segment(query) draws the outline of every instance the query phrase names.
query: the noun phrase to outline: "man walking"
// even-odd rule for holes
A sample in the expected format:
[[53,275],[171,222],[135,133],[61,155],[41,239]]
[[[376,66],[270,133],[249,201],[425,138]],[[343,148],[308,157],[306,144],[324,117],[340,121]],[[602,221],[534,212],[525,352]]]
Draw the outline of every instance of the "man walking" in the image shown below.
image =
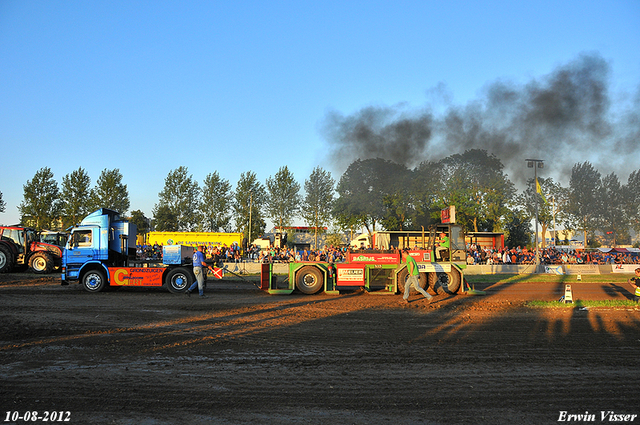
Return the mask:
[[204,248],[203,246],[199,246],[196,252],[194,252],[193,259],[193,269],[196,280],[186,292],[187,296],[190,296],[191,293],[197,286],[199,290],[199,296],[202,298],[208,298],[204,293],[204,286],[206,273],[205,268],[207,268],[213,272],[213,268],[205,263]]
[[419,273],[418,267],[416,262],[414,258],[410,256],[407,247],[405,250],[400,252],[404,255],[408,273],[407,278],[405,282],[404,289],[404,294],[403,299],[406,304],[410,301],[408,301],[410,290],[412,285],[421,293],[430,301],[433,297],[420,287],[418,279]]

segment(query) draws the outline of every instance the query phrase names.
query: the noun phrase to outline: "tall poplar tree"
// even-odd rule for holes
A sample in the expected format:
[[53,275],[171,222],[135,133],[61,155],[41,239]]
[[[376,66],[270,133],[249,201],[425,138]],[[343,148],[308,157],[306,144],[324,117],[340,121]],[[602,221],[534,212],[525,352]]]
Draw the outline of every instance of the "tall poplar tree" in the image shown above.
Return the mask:
[[593,166],[590,162],[586,161],[583,163],[573,165],[570,181],[569,206],[568,210],[572,216],[572,224],[574,228],[584,231],[585,248],[588,242],[588,233],[596,230],[600,226],[603,208],[601,192],[602,188],[601,175]]
[[333,204],[335,195],[334,189],[335,185],[335,181],[332,177],[330,172],[326,171],[320,167],[316,167],[305,182],[304,187],[306,194],[302,202],[301,211],[301,215],[307,224],[315,229],[315,247],[318,248],[318,230],[322,231],[325,226],[331,221]]
[[23,187],[25,197],[18,208],[21,215],[21,220],[23,224],[31,226],[38,230],[47,229],[57,230],[60,226],[58,220],[61,208],[58,185],[50,168],[45,167],[37,171],[32,180],[29,180]]
[[[165,180],[165,185],[163,189],[159,194],[159,201],[154,208],[154,216],[157,220],[160,213],[165,219],[173,215],[175,218],[176,229],[167,229],[165,230],[182,231],[196,231],[199,223],[199,207],[200,189],[198,184],[188,172],[188,168],[180,165],[177,169],[170,171]],[[166,207],[167,211],[160,207]]]
[[248,243],[251,243],[253,239],[264,234],[266,225],[262,211],[267,197],[264,186],[258,181],[255,173],[250,171],[241,174],[234,195],[234,201],[233,205],[236,230],[243,233]]
[[63,177],[61,201],[62,205],[61,213],[61,217],[63,221],[63,229],[78,223],[87,215],[91,212],[91,208],[94,206],[91,197],[91,179],[84,169],[81,167]]
[[233,200],[231,192],[231,185],[228,180],[221,178],[218,172],[216,171],[207,175],[204,180],[200,202],[200,214],[202,218],[202,230],[213,232],[231,232],[231,204]]
[[603,177],[601,183],[602,189],[600,194],[603,198],[602,203],[603,208],[602,215],[602,224],[605,236],[611,246],[615,247],[618,244],[630,242],[630,236],[629,232],[630,222],[627,218],[625,213],[624,202],[625,193],[616,175],[613,173]]
[[138,234],[142,235],[146,235],[149,230],[149,220],[144,214],[141,210],[135,210],[131,212],[130,222],[136,225],[137,230]]
[[293,221],[294,217],[298,214],[300,207],[300,185],[286,166],[280,168],[274,176],[267,179],[266,184],[268,193],[266,205],[266,209],[268,216],[277,226],[282,233],[283,227],[289,226]]
[[102,208],[107,208],[118,212],[123,216],[129,208],[130,203],[127,185],[122,183],[123,177],[118,168],[110,170],[104,169],[101,173],[92,192],[93,209]]
[[634,171],[629,175],[627,184],[625,186],[625,196],[624,201],[625,207],[625,211],[631,225],[635,231],[640,233],[640,169],[635,171]]

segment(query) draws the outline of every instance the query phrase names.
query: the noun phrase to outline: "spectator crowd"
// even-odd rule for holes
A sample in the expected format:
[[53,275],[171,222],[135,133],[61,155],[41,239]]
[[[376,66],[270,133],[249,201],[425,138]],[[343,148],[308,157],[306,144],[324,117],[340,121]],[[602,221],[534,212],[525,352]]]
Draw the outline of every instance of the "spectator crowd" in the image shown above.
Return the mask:
[[[570,264],[594,264],[598,265],[613,264],[640,264],[640,257],[639,253],[609,251],[605,252],[598,250],[591,251],[583,250],[565,250],[551,247],[540,250],[540,263],[549,265]],[[468,247],[467,265],[482,264],[535,264],[535,252],[524,247],[494,249],[477,246],[473,244]]]
[[[348,248],[328,246],[316,250],[310,249],[295,250],[289,247],[261,249],[256,245],[250,246],[243,255],[241,247],[237,244],[217,246],[208,246],[205,251],[206,257],[216,263],[221,262],[240,263],[244,261],[264,263],[280,263],[312,261],[323,261],[337,263],[344,262]],[[640,264],[640,254],[635,252],[620,252],[612,251],[606,252],[598,250],[589,251],[585,250],[565,250],[551,247],[540,250],[540,263],[549,265],[570,264],[594,264],[598,265],[613,264]],[[524,247],[493,249],[472,244],[467,247],[467,265],[514,264],[535,264],[535,252]],[[137,245],[137,257],[141,260],[158,261],[162,259],[162,247],[158,245]]]

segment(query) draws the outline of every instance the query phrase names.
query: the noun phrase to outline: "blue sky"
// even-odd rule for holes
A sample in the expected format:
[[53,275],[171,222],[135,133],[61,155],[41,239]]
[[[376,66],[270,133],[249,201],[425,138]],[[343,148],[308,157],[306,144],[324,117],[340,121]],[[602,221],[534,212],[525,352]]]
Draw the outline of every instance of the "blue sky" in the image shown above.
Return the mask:
[[[499,81],[509,81],[523,88],[586,53],[599,55],[609,66],[609,91],[614,107],[636,96],[640,82],[640,2],[636,1],[344,1],[0,1],[0,141],[4,159],[0,174],[0,191],[7,206],[0,223],[8,224],[20,221],[17,207],[23,199],[23,186],[41,167],[50,167],[60,184],[63,176],[81,167],[87,170],[94,184],[103,169],[119,168],[130,191],[131,210],[140,209],[149,217],[169,172],[184,165],[200,184],[208,173],[216,171],[234,186],[242,172],[254,171],[262,183],[286,164],[302,186],[316,165],[331,171],[337,180],[345,169],[345,157],[336,157],[324,128],[328,113],[348,117],[367,107],[397,107],[408,113],[426,108],[436,113],[452,107],[462,108],[484,99],[483,90]],[[614,171],[622,172],[640,168],[637,159],[627,154],[616,158]],[[597,152],[580,152],[567,161],[597,160]]]

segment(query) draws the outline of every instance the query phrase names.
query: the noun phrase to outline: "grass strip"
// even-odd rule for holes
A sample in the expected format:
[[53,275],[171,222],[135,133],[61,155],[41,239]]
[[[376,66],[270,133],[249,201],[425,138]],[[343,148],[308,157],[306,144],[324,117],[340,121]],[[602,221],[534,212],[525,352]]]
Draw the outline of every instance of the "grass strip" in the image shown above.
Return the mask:
[[535,274],[506,274],[484,275],[464,275],[465,279],[472,284],[491,283],[489,284],[502,283],[529,282],[530,283],[556,283],[579,284],[581,282],[604,283],[626,283],[631,275],[625,274],[611,273],[613,274],[587,275],[581,275],[581,280],[579,281],[576,275]]
[[558,301],[549,301],[534,300],[525,302],[525,306],[535,308],[574,308],[605,307],[609,308],[616,307],[630,307],[640,309],[640,305],[632,300],[577,300],[572,303],[566,303]]

